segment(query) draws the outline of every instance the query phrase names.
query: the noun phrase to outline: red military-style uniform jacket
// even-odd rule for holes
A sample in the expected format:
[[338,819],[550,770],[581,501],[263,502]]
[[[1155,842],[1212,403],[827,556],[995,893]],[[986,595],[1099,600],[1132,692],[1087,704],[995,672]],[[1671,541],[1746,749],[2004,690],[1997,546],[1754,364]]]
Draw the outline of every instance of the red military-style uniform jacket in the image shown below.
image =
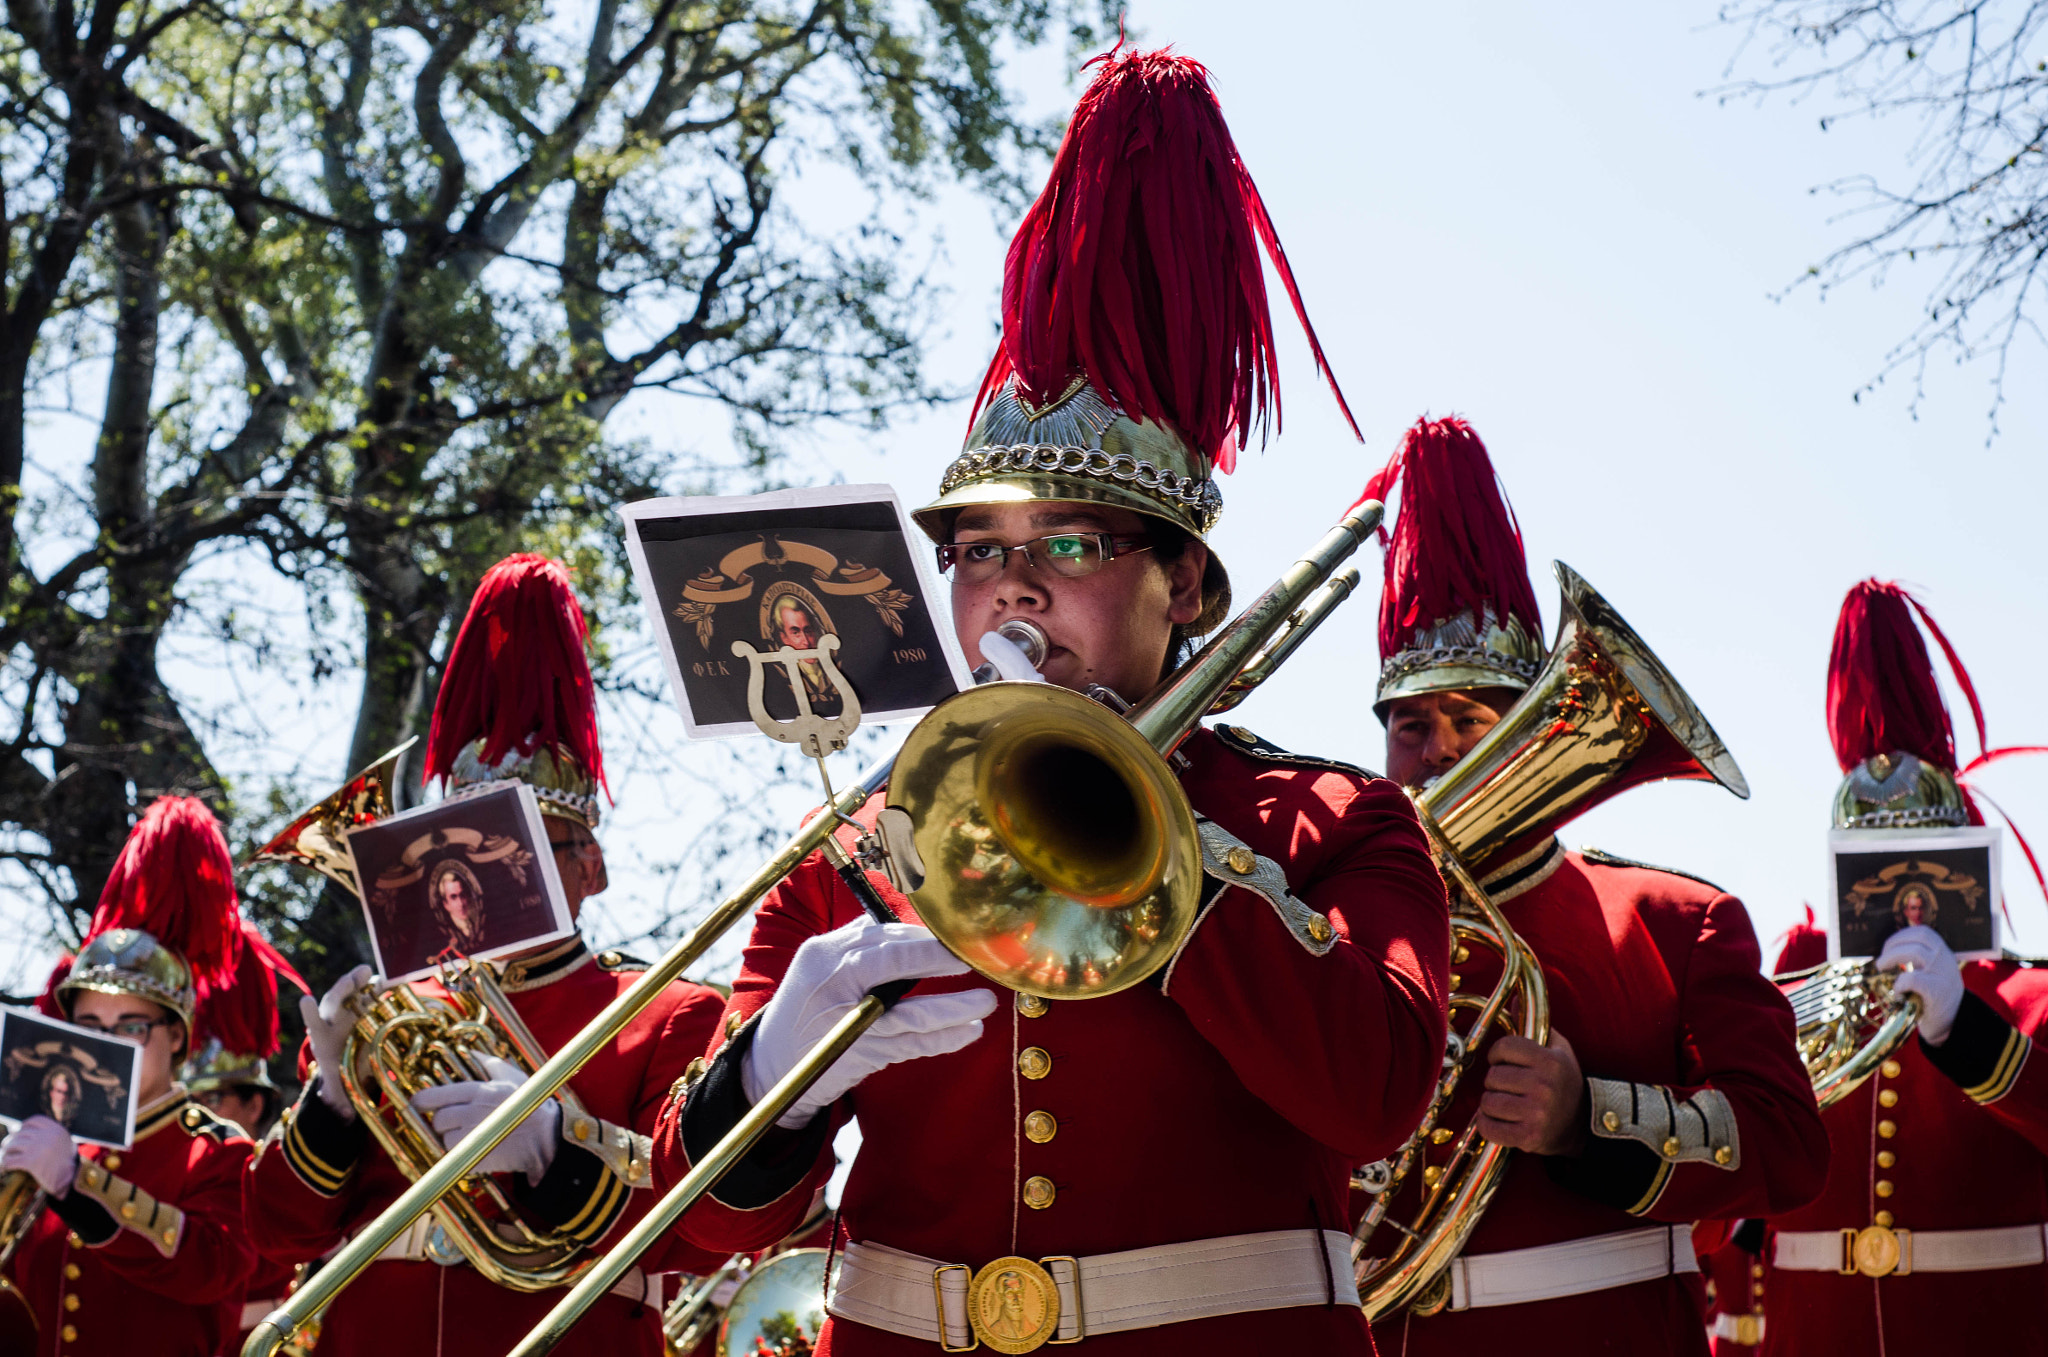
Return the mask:
[[[1216,890],[1175,960],[1149,983],[1084,1003],[1004,997],[979,1040],[958,1053],[895,1064],[866,1078],[838,1107],[860,1120],[863,1140],[840,1205],[845,1238],[977,1268],[1000,1256],[1092,1255],[1273,1229],[1342,1229],[1351,1166],[1397,1148],[1420,1118],[1442,1061],[1448,972],[1447,900],[1410,806],[1396,785],[1343,765],[1285,755],[1235,727],[1190,736],[1180,783],[1197,811],[1282,868],[1293,895],[1336,927],[1336,940],[1319,956],[1267,898],[1235,885]],[[715,1252],[759,1248],[792,1229],[830,1167],[831,1116],[797,1132],[777,1132],[681,1222],[685,1234]],[[1370,1337],[1357,1307],[1337,1304],[1238,1314],[1085,1338],[1096,1357],[1223,1352],[1369,1353]],[[814,854],[764,901],[727,1016],[735,1027],[766,1005],[802,941],[855,920],[861,909],[833,871]],[[655,1147],[657,1181],[673,1184],[743,1108],[738,1059],[754,1029],[744,1026],[686,1095],[665,1109]],[[936,1353],[936,1344],[832,1319],[819,1351],[843,1357]],[[911,902],[870,877],[898,918],[916,920]],[[924,983],[923,992],[990,986],[979,975]]]
[[236,1128],[177,1089],[138,1113],[134,1144],[122,1151],[81,1145],[78,1170],[67,1196],[43,1211],[10,1261],[11,1280],[34,1313],[37,1357],[213,1357],[233,1344],[243,1286],[256,1262],[242,1219],[241,1178],[253,1144]]
[[1704,1280],[1709,1336],[1714,1357],[1754,1357],[1765,1329],[1766,1270],[1763,1259],[1767,1238],[1763,1221],[1740,1222],[1741,1229],[1730,1229],[1727,1222],[1705,1222],[1695,1230],[1696,1243],[1708,1232],[1721,1242],[1698,1257]]
[[[250,1164],[244,1188],[255,1247],[274,1261],[294,1263],[317,1259],[358,1231],[401,1194],[410,1183],[357,1121],[346,1121],[326,1106],[310,1086],[280,1120]],[[444,1357],[501,1357],[558,1303],[561,1291],[522,1293],[499,1287],[466,1265],[443,1266],[431,1261],[387,1260],[374,1263],[328,1307],[318,1341],[322,1357],[387,1357],[395,1351],[434,1353]],[[651,1132],[662,1099],[716,1030],[723,997],[707,987],[678,981],[568,1082],[591,1116],[643,1136]],[[543,1049],[556,1050],[608,1005],[635,977],[614,952],[594,959],[579,939],[506,966],[502,988]],[[629,1189],[597,1155],[570,1144],[565,1137],[546,1176],[530,1187],[522,1174],[505,1175],[512,1196],[535,1215],[594,1244],[623,1233],[653,1204],[651,1191]],[[657,1308],[614,1294],[598,1300],[557,1352],[657,1357],[662,1347]],[[670,1245],[641,1259],[645,1271],[707,1271],[725,1261]]]
[[[1758,943],[1743,905],[1711,884],[1592,851],[1571,854],[1551,839],[1494,870],[1482,883],[1540,961],[1548,992],[1552,1028],[1570,1042],[1588,1082],[1589,1136],[1582,1154],[1568,1158],[1513,1154],[1498,1192],[1463,1252],[1475,1256],[1706,1218],[1729,1219],[1787,1210],[1812,1199],[1825,1181],[1827,1141],[1794,1039],[1790,1006],[1761,970]],[[1382,1349],[1405,1354],[1534,1353],[1704,1353],[1707,1349],[1697,1278],[1670,1276],[1541,1302],[1385,1318],[1375,1329]],[[1465,991],[1485,991],[1499,974],[1495,958],[1476,953],[1459,966]],[[1448,1127],[1468,1125],[1485,1079],[1477,1066],[1464,1079]],[[1618,1096],[1603,1105],[1597,1080]]]
[[[1835,1154],[1825,1190],[1817,1200],[1770,1222],[1776,1232],[1858,1229],[1875,1224],[1913,1232],[2025,1226],[2048,1222],[2048,1064],[2034,1048],[2048,1022],[2048,967],[2017,960],[1964,962],[1964,1001],[1948,1040],[1936,1049],[1912,1037],[1879,1072],[1823,1114]],[[2048,1266],[2035,1265],[1969,1272],[1919,1272],[1881,1277],[1770,1268],[1764,1353],[1824,1357],[1829,1354],[1997,1353],[2001,1357],[2048,1353]]]

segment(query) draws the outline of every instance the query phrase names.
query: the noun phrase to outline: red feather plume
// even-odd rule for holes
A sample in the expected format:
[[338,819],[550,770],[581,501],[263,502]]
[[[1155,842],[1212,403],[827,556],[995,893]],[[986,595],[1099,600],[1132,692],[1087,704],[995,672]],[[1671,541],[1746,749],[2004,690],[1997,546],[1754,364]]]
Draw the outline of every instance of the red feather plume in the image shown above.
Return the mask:
[[58,998],[58,987],[68,976],[76,959],[67,952],[56,962],[45,984],[34,1005],[37,1011],[48,1017],[66,1021],[67,1017]]
[[510,751],[526,757],[542,746],[563,749],[600,784],[604,781],[594,688],[586,655],[587,627],[564,566],[540,555],[515,553],[485,573],[445,663],[425,755],[426,778],[448,778],[460,751],[481,738],[483,764],[494,765]]
[[1868,578],[1851,588],[1840,610],[1829,663],[1827,691],[1829,733],[1840,768],[1845,772],[1878,755],[1902,751],[1953,775],[1959,769],[1950,715],[1940,692],[1927,646],[1914,623],[1911,596],[1897,584]]
[[1079,373],[1133,418],[1169,424],[1227,473],[1256,423],[1262,439],[1280,424],[1280,392],[1271,321],[1259,252],[1261,245],[1277,270],[1321,372],[1355,435],[1359,432],[1309,321],[1294,276],[1262,200],[1236,149],[1203,64],[1162,50],[1096,57],[1101,68],[1078,103],[1042,194],[1025,215],[1007,255],[1002,298],[1003,334],[969,421],[1015,376],[1032,403],[1050,402]]
[[1828,944],[1825,932],[1818,927],[1813,909],[1809,904],[1805,909],[1805,922],[1793,925],[1783,936],[1781,948],[1772,971],[1773,974],[1784,974],[1821,965],[1827,961]]
[[125,842],[99,898],[85,937],[87,941],[110,929],[142,929],[179,954],[191,969],[200,997],[231,982],[241,951],[241,927],[232,860],[218,821],[204,802],[192,797],[162,796],[149,806]]
[[310,987],[285,957],[244,920],[242,957],[231,985],[213,992],[198,1006],[193,1043],[195,1048],[216,1037],[226,1050],[240,1056],[254,1056],[266,1059],[276,1052],[279,1042],[278,1001],[280,977],[290,981],[302,992],[310,994]]
[[1496,619],[1519,618],[1533,638],[1541,635],[1540,615],[1529,577],[1521,532],[1481,439],[1465,419],[1421,419],[1407,431],[1389,462],[1367,484],[1360,500],[1385,499],[1398,482],[1402,496],[1391,534],[1381,530],[1386,549],[1379,629],[1381,656],[1390,657],[1405,647],[1416,629],[1468,610],[1476,621],[1490,607]]

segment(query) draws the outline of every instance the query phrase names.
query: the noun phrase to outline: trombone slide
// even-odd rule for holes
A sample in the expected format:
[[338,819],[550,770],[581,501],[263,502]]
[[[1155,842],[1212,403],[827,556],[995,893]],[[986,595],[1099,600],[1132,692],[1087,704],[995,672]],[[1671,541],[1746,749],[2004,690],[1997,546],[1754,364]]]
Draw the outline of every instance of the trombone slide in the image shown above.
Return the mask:
[[729,1171],[800,1097],[888,1010],[889,1002],[871,993],[848,1012],[691,1171],[589,1270],[512,1353],[510,1357],[537,1357],[552,1350],[592,1303],[609,1291],[640,1256]]
[[840,827],[839,815],[854,812],[887,780],[890,764],[885,761],[860,781],[845,787],[823,811],[790,838],[751,878],[541,1066],[513,1094],[423,1174],[398,1199],[315,1273],[310,1281],[252,1329],[242,1348],[243,1357],[273,1357],[308,1318],[326,1305],[423,1214],[467,1176],[501,1142],[700,957],[764,895]]

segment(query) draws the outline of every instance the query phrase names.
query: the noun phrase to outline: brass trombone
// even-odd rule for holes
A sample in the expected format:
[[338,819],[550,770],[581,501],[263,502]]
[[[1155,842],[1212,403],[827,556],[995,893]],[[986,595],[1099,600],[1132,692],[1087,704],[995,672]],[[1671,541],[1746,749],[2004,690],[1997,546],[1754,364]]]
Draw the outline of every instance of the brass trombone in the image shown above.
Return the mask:
[[[914,852],[897,851],[891,869],[904,875],[923,922],[957,955],[997,983],[1044,997],[1098,997],[1135,985],[1168,961],[1193,921],[1202,868],[1191,810],[1165,759],[1261,654],[1277,647],[1316,609],[1312,597],[1378,524],[1382,505],[1370,500],[1353,507],[1319,543],[1143,702],[1120,718],[1089,697],[1043,684],[991,683],[950,697],[919,722],[900,752],[842,790],[747,880],[322,1267],[309,1284],[251,1330],[243,1357],[270,1357],[306,1318],[324,1306],[651,1002],[886,784],[914,839]],[[590,1269],[515,1352],[524,1357],[544,1352],[660,1238],[888,1008],[886,999],[871,994],[845,1016],[633,1229]],[[1101,795],[1079,814],[1074,783],[1101,783]],[[973,883],[959,881],[955,866],[969,854],[983,874]],[[1126,875],[1118,879],[1088,854],[1100,848]]]

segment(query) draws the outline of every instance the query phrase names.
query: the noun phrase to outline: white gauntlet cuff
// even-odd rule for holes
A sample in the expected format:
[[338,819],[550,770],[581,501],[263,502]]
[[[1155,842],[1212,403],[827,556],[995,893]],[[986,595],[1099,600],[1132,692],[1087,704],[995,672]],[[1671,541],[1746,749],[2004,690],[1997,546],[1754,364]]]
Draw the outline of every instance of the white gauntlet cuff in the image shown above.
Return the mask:
[[1731,1104],[1719,1090],[1702,1089],[1680,1100],[1665,1086],[1592,1078],[1587,1079],[1592,1134],[1603,1138],[1638,1141],[1671,1164],[1697,1162],[1732,1171],[1740,1167],[1739,1130]]

